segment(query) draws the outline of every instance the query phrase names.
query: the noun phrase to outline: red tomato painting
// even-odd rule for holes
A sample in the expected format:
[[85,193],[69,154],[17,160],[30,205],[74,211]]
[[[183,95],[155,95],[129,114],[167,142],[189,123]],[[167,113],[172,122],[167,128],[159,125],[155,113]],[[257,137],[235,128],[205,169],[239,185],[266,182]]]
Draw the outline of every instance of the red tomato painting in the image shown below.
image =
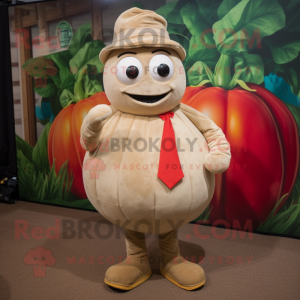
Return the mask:
[[[257,92],[250,92],[239,87],[229,90],[218,87],[207,87],[203,86],[199,88],[187,87],[186,93],[181,102],[189,105],[212,119],[223,131],[231,146],[232,157],[229,169],[225,173],[216,175],[216,183],[215,192],[210,205],[213,207],[210,216],[211,223],[221,219],[228,221],[231,227],[235,219],[243,226],[247,220],[251,220],[253,229],[258,228],[261,223],[265,221],[279,199],[285,194],[289,194],[295,182],[299,163],[299,139],[297,125],[290,111],[280,99],[263,87],[252,83],[247,83],[248,87]],[[283,206],[284,200],[277,210]]]
[[90,109],[99,104],[104,104],[111,105],[107,98],[105,92],[100,92],[86,99],[81,100],[75,104],[72,104],[62,109],[55,119],[51,127],[48,138],[48,155],[50,167],[55,159],[55,170],[57,174],[61,167],[68,159],[68,171],[70,175],[73,174],[74,178],[71,190],[76,196],[82,199],[87,199],[83,183],[82,172],[82,166],[85,153],[86,152],[82,147],[80,143],[80,130],[84,117],[86,116]]

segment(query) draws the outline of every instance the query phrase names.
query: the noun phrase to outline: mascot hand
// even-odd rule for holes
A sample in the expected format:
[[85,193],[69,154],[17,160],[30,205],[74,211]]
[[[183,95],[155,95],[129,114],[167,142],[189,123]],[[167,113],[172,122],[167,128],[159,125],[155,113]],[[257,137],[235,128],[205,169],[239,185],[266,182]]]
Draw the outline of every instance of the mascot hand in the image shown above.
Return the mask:
[[92,151],[97,147],[99,140],[99,135],[103,125],[103,121],[110,117],[112,113],[110,106],[104,104],[100,104],[92,108],[86,116],[83,121],[83,123],[81,127],[81,137],[80,142],[82,146],[85,150]]
[[230,163],[231,155],[227,153],[222,153],[218,152],[220,153],[210,153],[206,155],[205,160],[205,165],[206,169],[215,174],[219,174],[224,172],[225,171],[226,171],[229,166]]
[[96,105],[96,106],[92,108],[86,116],[83,122],[84,125],[84,123],[92,128],[94,127],[98,129],[99,125],[101,124],[103,120],[107,119],[112,113],[110,106],[109,106],[105,104],[99,104],[101,105]]

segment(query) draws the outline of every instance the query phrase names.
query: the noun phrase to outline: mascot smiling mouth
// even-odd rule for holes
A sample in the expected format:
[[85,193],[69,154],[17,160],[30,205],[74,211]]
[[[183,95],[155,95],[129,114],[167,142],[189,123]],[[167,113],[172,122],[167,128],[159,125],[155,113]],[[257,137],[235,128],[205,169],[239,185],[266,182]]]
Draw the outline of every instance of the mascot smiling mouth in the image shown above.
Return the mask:
[[130,94],[126,93],[127,95],[136,100],[145,103],[155,103],[161,100],[167,96],[170,92],[169,90],[168,92],[160,95],[152,95],[150,96],[146,95],[142,95]]

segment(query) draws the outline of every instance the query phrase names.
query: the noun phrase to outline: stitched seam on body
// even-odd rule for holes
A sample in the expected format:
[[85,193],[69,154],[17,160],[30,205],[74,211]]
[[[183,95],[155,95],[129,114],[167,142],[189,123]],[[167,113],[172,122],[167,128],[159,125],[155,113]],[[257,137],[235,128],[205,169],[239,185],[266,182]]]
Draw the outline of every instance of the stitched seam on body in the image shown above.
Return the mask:
[[[190,185],[191,187],[191,191],[192,201],[191,201],[185,217],[184,219],[185,221],[187,217],[188,217],[193,200],[194,202],[193,189],[192,182],[190,174],[188,171],[188,169],[186,161],[183,154],[180,155],[182,156],[186,166],[188,176],[189,176]],[[176,111],[176,115],[181,122],[185,125],[185,124],[181,118],[179,117],[177,112]],[[174,129],[174,134],[175,134],[175,130]],[[175,136],[175,140],[176,140],[176,136]]]
[[[106,215],[103,208],[102,209],[101,201],[98,201],[100,207],[102,211],[105,218],[109,220],[109,219]],[[97,199],[99,199],[98,192],[96,185],[97,184],[97,180],[95,180],[95,187]],[[116,112],[114,114],[113,113],[109,119],[113,116],[112,115],[116,114],[118,111],[119,113],[118,119],[120,119],[121,115],[121,111],[120,113],[117,109]],[[119,120],[117,120],[115,125],[112,131],[112,133],[114,132]],[[102,157],[103,153],[100,153],[100,160]],[[117,192],[118,194],[118,191]],[[118,198],[118,195],[117,196]],[[125,218],[125,215],[124,216]]]
[[[123,214],[126,220],[132,221],[130,220],[129,220],[127,216],[125,214],[120,205],[119,191],[120,183],[120,172],[118,172],[118,186],[117,190],[118,194],[117,195],[118,203],[120,210]],[[132,115],[134,116],[134,119],[131,126],[130,130],[128,132],[127,139],[128,139],[131,132],[134,124],[136,120],[136,115]],[[125,151],[123,156],[122,154],[122,159],[120,163],[120,165],[121,167],[125,156]],[[124,114],[123,112],[122,114]]]

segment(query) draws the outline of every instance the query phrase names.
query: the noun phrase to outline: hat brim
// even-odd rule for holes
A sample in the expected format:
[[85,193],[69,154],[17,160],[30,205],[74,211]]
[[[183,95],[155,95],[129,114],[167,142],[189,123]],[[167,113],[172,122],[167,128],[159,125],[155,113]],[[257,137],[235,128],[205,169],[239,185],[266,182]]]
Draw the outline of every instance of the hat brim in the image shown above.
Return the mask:
[[157,43],[153,44],[152,42],[152,38],[145,38],[142,43],[140,42],[139,37],[134,38],[130,39],[130,44],[125,44],[124,41],[119,41],[115,43],[111,44],[107,46],[102,49],[99,55],[99,57],[102,63],[105,64],[110,54],[113,50],[120,49],[128,49],[144,47],[153,47],[162,48],[173,49],[179,56],[182,61],[185,59],[186,55],[185,49],[182,46],[182,45],[170,39],[166,39],[165,42],[167,43]]

